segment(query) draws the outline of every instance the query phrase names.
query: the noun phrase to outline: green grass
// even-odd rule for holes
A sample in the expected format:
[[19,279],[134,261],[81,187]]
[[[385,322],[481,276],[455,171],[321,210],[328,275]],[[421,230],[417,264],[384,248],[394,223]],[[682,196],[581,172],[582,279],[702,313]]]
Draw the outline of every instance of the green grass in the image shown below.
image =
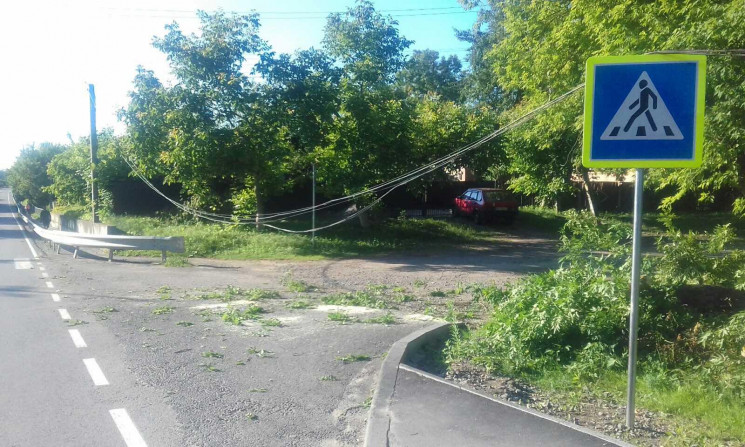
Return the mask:
[[162,287],[158,288],[156,292],[159,294],[159,299],[164,300],[168,300],[172,299],[172,289],[168,286],[160,286]]
[[282,278],[281,282],[289,291],[297,293],[317,292],[319,289],[317,286],[311,285],[301,280],[294,279],[290,273],[286,273]]
[[390,312],[381,316],[369,318],[361,321],[364,323],[371,324],[393,325],[397,323],[395,318]]
[[221,314],[221,318],[224,322],[235,325],[240,325],[243,321],[252,320],[259,320],[261,314],[265,312],[263,308],[255,305],[251,305],[243,309],[243,310],[235,308],[229,308]]
[[205,358],[223,358],[224,356],[223,354],[215,352],[210,351],[208,352],[204,352],[200,355]]
[[358,306],[383,309],[391,308],[391,306],[382,296],[371,293],[367,291],[359,291],[355,292],[350,292],[327,295],[321,299],[323,303],[332,305],[353,306]]
[[169,314],[173,312],[175,308],[168,306],[163,306],[157,308],[152,311],[152,314],[156,315],[160,315]]
[[229,302],[239,300],[246,300],[257,301],[267,299],[276,299],[281,298],[280,294],[275,291],[257,288],[251,289],[244,289],[229,285],[223,290],[217,290],[212,292],[201,294],[196,298],[203,300],[218,300],[224,302]]
[[342,324],[348,324],[353,323],[358,321],[357,318],[353,317],[346,313],[342,312],[333,312],[326,315],[328,320],[338,322]]
[[193,326],[193,323],[186,321],[180,321],[176,323],[176,325],[184,327],[188,327]]
[[351,354],[349,355],[335,358],[345,364],[353,363],[357,362],[370,361],[371,357],[367,355],[359,354]]
[[324,375],[319,378],[320,381],[337,381],[340,380],[336,377],[332,375]]
[[[745,441],[745,403],[740,399],[723,396],[701,383],[694,374],[687,375],[687,379],[677,383],[668,383],[657,374],[641,370],[637,377],[636,407],[673,415],[671,422],[676,433],[668,438],[669,445],[720,445],[736,440],[734,445]],[[524,379],[556,397],[553,401],[576,401],[583,395],[604,399],[603,393],[610,393],[615,402],[624,403],[627,383],[627,377],[624,371],[607,371],[595,381],[578,381],[564,370],[549,370],[525,376]]]
[[[661,213],[644,213],[642,219],[644,237],[657,237],[670,235],[666,224],[670,224],[684,234],[689,232],[704,233],[711,233],[716,226],[729,224],[734,229],[736,236],[735,245],[739,248],[745,247],[745,219],[735,216],[731,213],[698,213],[669,215]],[[628,213],[605,213],[600,216],[604,222],[620,222],[632,225],[633,215]]]
[[265,327],[282,327],[283,325],[281,321],[275,318],[270,318],[268,319],[263,319],[259,320],[260,324]]
[[287,307],[295,310],[310,309],[315,307],[315,305],[310,302],[306,300],[294,300],[294,301],[287,303],[286,306]]
[[[174,218],[135,217],[127,216],[109,216],[104,219],[107,224],[113,225],[129,234],[161,236],[184,236],[187,257],[211,257],[223,259],[304,259],[308,260],[331,258],[360,257],[404,251],[441,251],[454,246],[465,244],[476,244],[493,241],[496,235],[492,229],[475,227],[467,223],[455,221],[428,219],[416,219],[408,220],[390,219],[371,228],[362,229],[355,223],[335,227],[318,234],[313,245],[308,236],[287,234],[270,231],[257,231],[252,227],[206,223]],[[302,229],[307,227],[309,222],[297,220],[278,223],[282,227]],[[121,254],[126,256],[130,253],[122,250]],[[134,256],[144,252],[133,252]],[[156,255],[160,253],[153,252],[147,254]],[[317,225],[324,224],[322,219]]]
[[165,261],[164,266],[169,267],[187,267],[191,266],[191,265],[186,257],[177,255],[169,254]]
[[551,234],[558,234],[566,221],[561,212],[557,212],[550,208],[546,208],[530,206],[521,206],[518,215],[512,227],[530,230],[536,230]]

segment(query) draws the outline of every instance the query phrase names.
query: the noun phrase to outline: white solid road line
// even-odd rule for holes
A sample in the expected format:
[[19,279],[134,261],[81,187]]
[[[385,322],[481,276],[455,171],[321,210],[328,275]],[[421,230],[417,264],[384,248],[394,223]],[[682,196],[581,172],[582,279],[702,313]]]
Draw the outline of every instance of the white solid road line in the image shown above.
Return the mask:
[[128,447],[147,447],[147,445],[129,416],[126,409],[116,409],[110,410],[110,413],[125,442]]
[[109,385],[108,381],[104,375],[101,369],[94,358],[90,358],[86,359],[82,359],[94,383],[94,385],[99,386]]
[[53,301],[58,302],[60,301],[60,297],[59,294],[53,293],[52,292],[51,296],[53,300]]
[[54,286],[52,282],[48,281],[46,281],[46,286],[49,288],[54,288]]
[[[74,329],[67,330],[68,331],[74,343],[77,348],[83,348],[87,347],[87,345],[79,331],[80,330]],[[99,367],[98,371],[103,378],[104,382],[106,380]],[[97,364],[95,368],[98,368]],[[91,373],[92,377],[94,375]],[[89,370],[90,373],[90,367]],[[94,380],[95,383],[95,377]],[[68,317],[69,319],[69,314]],[[94,362],[95,364],[95,359]]]
[[70,314],[69,313],[66,309],[58,309],[60,316],[63,320],[70,320],[71,318]]
[[[15,220],[17,225],[21,231],[28,246],[34,258],[38,258],[38,256],[30,241],[26,235],[26,233],[24,229],[21,225],[16,216],[11,209],[11,214],[12,214]],[[8,203],[10,206],[11,200],[11,196],[9,192],[8,194]]]

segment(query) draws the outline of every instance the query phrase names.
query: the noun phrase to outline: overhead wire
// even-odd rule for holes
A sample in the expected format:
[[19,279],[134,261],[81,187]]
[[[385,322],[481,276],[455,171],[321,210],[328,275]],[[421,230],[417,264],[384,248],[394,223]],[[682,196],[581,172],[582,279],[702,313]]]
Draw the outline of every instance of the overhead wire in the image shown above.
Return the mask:
[[[443,167],[464,154],[525,123],[546,109],[568,98],[574,93],[584,87],[584,83],[574,87],[563,94],[535,108],[502,127],[474,142],[396,178],[356,193],[328,201],[314,207],[308,207],[282,212],[258,215],[240,218],[233,216],[201,211],[178,202],[168,197],[160,191],[139,172],[131,161],[125,158],[127,163],[136,175],[142,179],[150,188],[180,209],[186,212],[209,221],[233,224],[254,224],[259,223],[276,230],[291,233],[306,233],[329,228],[349,220],[368,210],[397,188]],[[362,195],[367,195],[382,191],[386,191],[371,203],[351,215],[331,224],[306,230],[293,230],[266,224],[270,222],[290,218],[350,201]]]

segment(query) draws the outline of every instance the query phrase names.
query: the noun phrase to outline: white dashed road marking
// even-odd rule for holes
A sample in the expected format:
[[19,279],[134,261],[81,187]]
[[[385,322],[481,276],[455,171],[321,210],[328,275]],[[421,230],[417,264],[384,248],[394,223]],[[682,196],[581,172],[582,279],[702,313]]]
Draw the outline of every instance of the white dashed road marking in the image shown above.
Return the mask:
[[63,320],[70,320],[71,318],[70,314],[69,313],[66,309],[58,309],[60,316]]
[[[74,329],[67,330],[68,331],[74,343],[77,348],[83,348],[87,347],[87,345],[79,331],[80,330]],[[101,372],[101,377],[104,376],[99,367],[98,372]],[[98,368],[97,363],[95,368]],[[105,377],[102,379],[105,381]],[[91,372],[90,369],[89,367],[89,372]],[[92,358],[88,360],[93,360]],[[94,375],[91,373],[92,377]],[[95,383],[95,377],[94,380]],[[94,362],[95,364],[95,359]]]
[[48,278],[49,276],[47,272],[42,272],[42,277],[44,278]]
[[[34,258],[38,258],[38,255],[32,245],[30,241],[26,235],[24,228],[21,225],[18,219],[15,214],[16,213],[11,213],[16,221],[17,225],[21,231],[26,242]],[[11,196],[10,193],[8,193],[8,201],[10,204],[10,200]]]
[[109,385],[108,381],[104,375],[101,369],[94,358],[90,358],[88,359],[84,359],[83,361],[94,383],[94,385],[99,386]]
[[40,272],[41,271],[45,271],[45,268],[40,264],[38,264]]
[[54,288],[54,286],[52,282],[48,281],[46,281],[46,286],[49,288]]
[[110,410],[110,413],[125,442],[128,447],[147,447],[147,445],[129,416],[126,409],[116,409]]
[[53,301],[58,302],[60,301],[60,297],[59,294],[54,293],[50,295],[52,296]]

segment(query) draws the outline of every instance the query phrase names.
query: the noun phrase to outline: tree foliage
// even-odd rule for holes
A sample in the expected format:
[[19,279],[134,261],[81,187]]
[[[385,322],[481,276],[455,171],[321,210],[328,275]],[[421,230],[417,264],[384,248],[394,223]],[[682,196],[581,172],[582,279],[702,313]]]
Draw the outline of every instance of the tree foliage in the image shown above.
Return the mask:
[[462,64],[456,55],[440,57],[438,51],[428,50],[414,50],[413,54],[406,62],[403,68],[397,74],[397,80],[408,94],[423,95],[437,95],[443,99],[455,102],[460,102],[462,84],[465,74],[462,69]]
[[286,131],[268,94],[269,88],[255,83],[243,70],[247,55],[266,51],[267,45],[258,35],[259,22],[256,14],[244,16],[219,12],[212,14],[200,12],[201,34],[184,34],[176,23],[166,26],[166,36],[154,39],[153,45],[166,54],[177,83],[172,86],[164,86],[151,71],[139,69],[129,105],[120,115],[128,126],[129,154],[135,158],[140,168],[149,175],[161,174],[167,182],[181,184],[185,193],[196,205],[217,209],[233,196],[245,207],[253,203],[260,210],[264,191],[282,184],[281,177],[289,148],[284,137]]
[[[589,56],[639,54],[655,51],[697,49],[723,50],[745,47],[745,2],[738,0],[715,2],[680,1],[669,0],[654,2],[633,0],[615,1],[566,0],[560,1],[490,0],[477,3],[488,12],[482,15],[489,31],[471,33],[476,51],[484,51],[484,67],[479,73],[492,73],[490,81],[519,102],[505,113],[505,117],[518,115],[584,82],[584,62]],[[706,129],[704,167],[696,170],[653,171],[652,178],[658,188],[671,187],[672,195],[663,204],[668,206],[688,193],[696,193],[701,202],[712,201],[714,192],[724,188],[737,188],[741,195],[745,195],[745,148],[742,144],[745,107],[740,99],[745,89],[745,60],[726,56],[711,56],[708,62]],[[577,96],[545,112],[532,123],[510,137],[506,145],[510,171],[515,177],[512,187],[517,190],[553,198],[567,188],[570,175],[579,170],[582,100]],[[745,199],[739,199],[734,206],[736,211],[745,212]]]
[[65,150],[64,146],[51,143],[42,143],[37,146],[33,145],[24,147],[13,165],[9,170],[7,180],[17,201],[29,200],[34,205],[43,207],[48,205],[53,200],[53,196],[45,190],[52,182],[47,173],[47,167],[53,158]]
[[[66,147],[64,151],[53,157],[47,166],[47,173],[51,181],[50,185],[44,191],[54,196],[58,205],[66,206],[73,205],[90,205],[91,199],[91,178],[90,141],[89,137],[85,137]],[[112,129],[106,129],[98,134],[97,163],[95,169],[99,198],[99,207],[104,212],[110,212],[113,204],[110,193],[112,184],[127,177],[129,168],[121,157],[122,151],[122,140],[114,135]]]

